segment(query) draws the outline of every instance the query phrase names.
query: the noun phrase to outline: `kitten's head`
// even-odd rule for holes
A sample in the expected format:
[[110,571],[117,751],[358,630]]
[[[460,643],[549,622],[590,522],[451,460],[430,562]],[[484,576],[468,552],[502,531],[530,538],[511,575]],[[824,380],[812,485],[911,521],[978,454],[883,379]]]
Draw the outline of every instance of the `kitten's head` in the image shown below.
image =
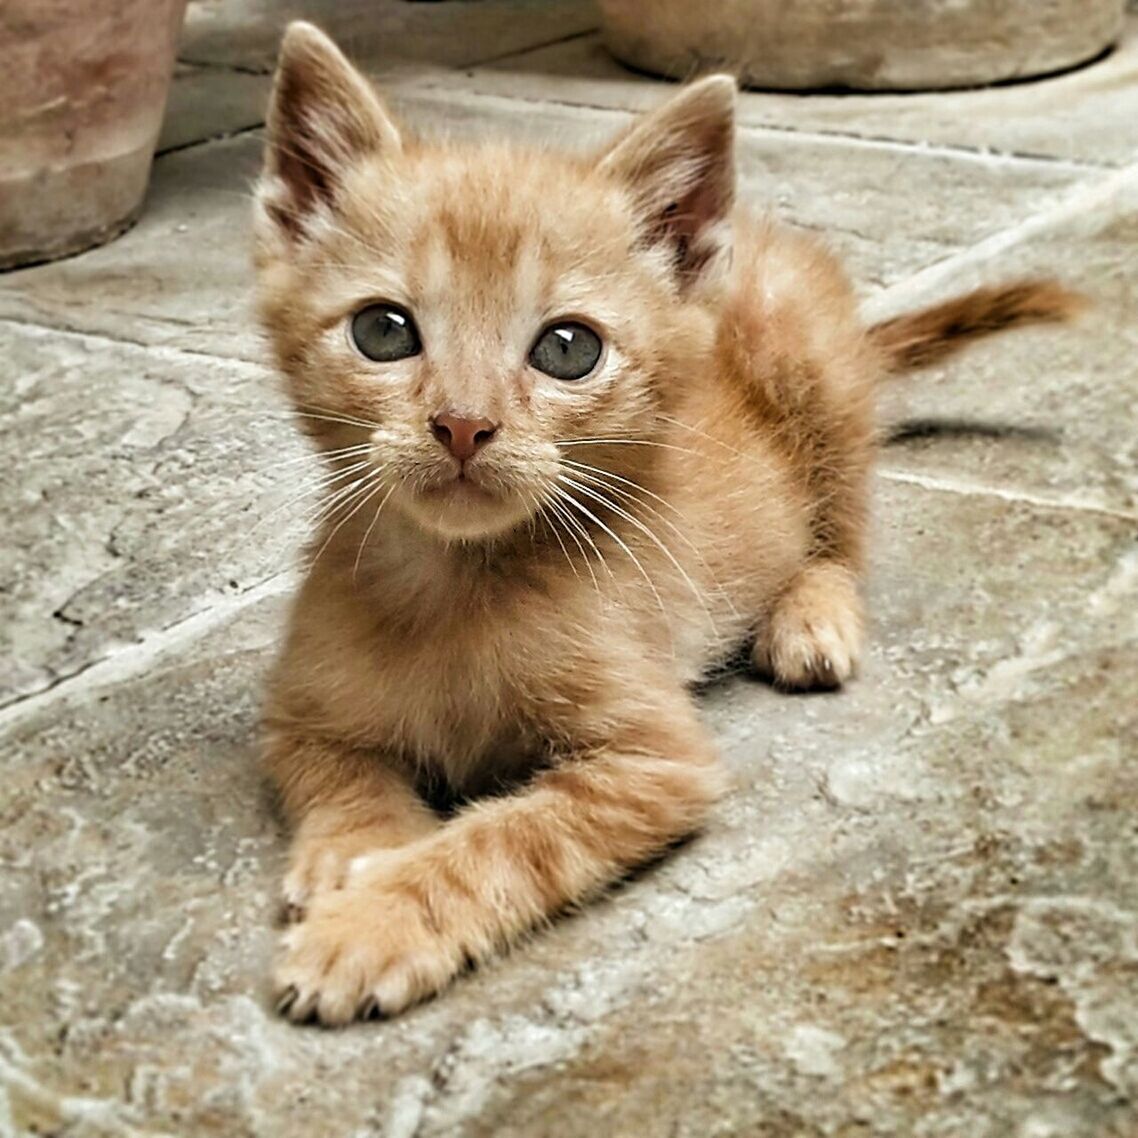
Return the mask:
[[719,76],[694,84],[596,154],[582,157],[494,144],[429,144],[410,137],[393,120],[372,88],[318,29],[297,22],[286,32],[269,114],[265,172],[258,188],[256,228],[260,310],[305,429],[328,451],[346,448],[342,460],[366,461],[375,489],[418,525],[447,539],[484,540],[505,533],[557,500],[576,461],[619,474],[645,461],[656,423],[676,384],[691,381],[707,349],[712,326],[700,297],[727,259],[733,194],[733,80]]

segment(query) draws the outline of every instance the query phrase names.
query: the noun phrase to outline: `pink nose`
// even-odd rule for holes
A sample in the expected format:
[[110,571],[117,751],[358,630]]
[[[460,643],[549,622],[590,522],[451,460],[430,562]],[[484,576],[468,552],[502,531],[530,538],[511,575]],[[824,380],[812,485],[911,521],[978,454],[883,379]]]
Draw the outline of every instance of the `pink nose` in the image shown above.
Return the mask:
[[435,415],[430,424],[433,435],[461,462],[471,459],[481,447],[490,441],[499,425],[485,418],[470,418],[447,412]]

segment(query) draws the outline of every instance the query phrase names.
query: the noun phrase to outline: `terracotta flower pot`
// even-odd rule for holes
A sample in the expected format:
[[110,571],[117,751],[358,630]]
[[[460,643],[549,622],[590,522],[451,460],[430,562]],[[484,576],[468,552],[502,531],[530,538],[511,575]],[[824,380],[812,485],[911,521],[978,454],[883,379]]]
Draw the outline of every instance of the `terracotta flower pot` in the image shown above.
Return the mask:
[[0,268],[60,257],[108,240],[127,227],[140,210],[166,100],[185,0],[5,0],[0,5],[0,55],[5,63],[0,93]]
[[832,88],[914,90],[971,86],[1053,72],[1091,59],[1115,41],[1121,29],[1125,0],[700,0],[599,0],[606,44],[614,55],[635,67],[680,79],[713,68],[733,71],[748,85],[778,89]]

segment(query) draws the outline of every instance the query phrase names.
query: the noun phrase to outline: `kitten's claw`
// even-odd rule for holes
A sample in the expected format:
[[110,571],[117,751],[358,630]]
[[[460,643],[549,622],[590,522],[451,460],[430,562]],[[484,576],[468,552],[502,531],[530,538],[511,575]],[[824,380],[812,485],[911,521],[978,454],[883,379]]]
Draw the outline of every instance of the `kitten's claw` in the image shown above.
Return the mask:
[[286,926],[298,923],[304,919],[305,909],[303,905],[291,900],[286,895],[281,897],[278,908],[275,922],[278,926]]
[[299,995],[299,990],[295,985],[289,984],[283,990],[278,993],[274,1007],[277,1014],[283,1016],[287,1016],[295,1003]]

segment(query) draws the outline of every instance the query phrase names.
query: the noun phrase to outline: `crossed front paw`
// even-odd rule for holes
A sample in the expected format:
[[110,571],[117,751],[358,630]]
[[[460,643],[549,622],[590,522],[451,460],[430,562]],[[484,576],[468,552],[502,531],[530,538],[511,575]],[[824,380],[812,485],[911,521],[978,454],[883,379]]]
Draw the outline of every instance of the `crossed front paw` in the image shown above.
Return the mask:
[[313,896],[303,920],[282,934],[281,953],[272,977],[277,1011],[294,1022],[315,1022],[328,1026],[395,1014],[439,991],[464,968],[466,957],[460,946],[436,927],[420,899],[407,889],[372,881],[358,884],[350,882],[342,889]]

